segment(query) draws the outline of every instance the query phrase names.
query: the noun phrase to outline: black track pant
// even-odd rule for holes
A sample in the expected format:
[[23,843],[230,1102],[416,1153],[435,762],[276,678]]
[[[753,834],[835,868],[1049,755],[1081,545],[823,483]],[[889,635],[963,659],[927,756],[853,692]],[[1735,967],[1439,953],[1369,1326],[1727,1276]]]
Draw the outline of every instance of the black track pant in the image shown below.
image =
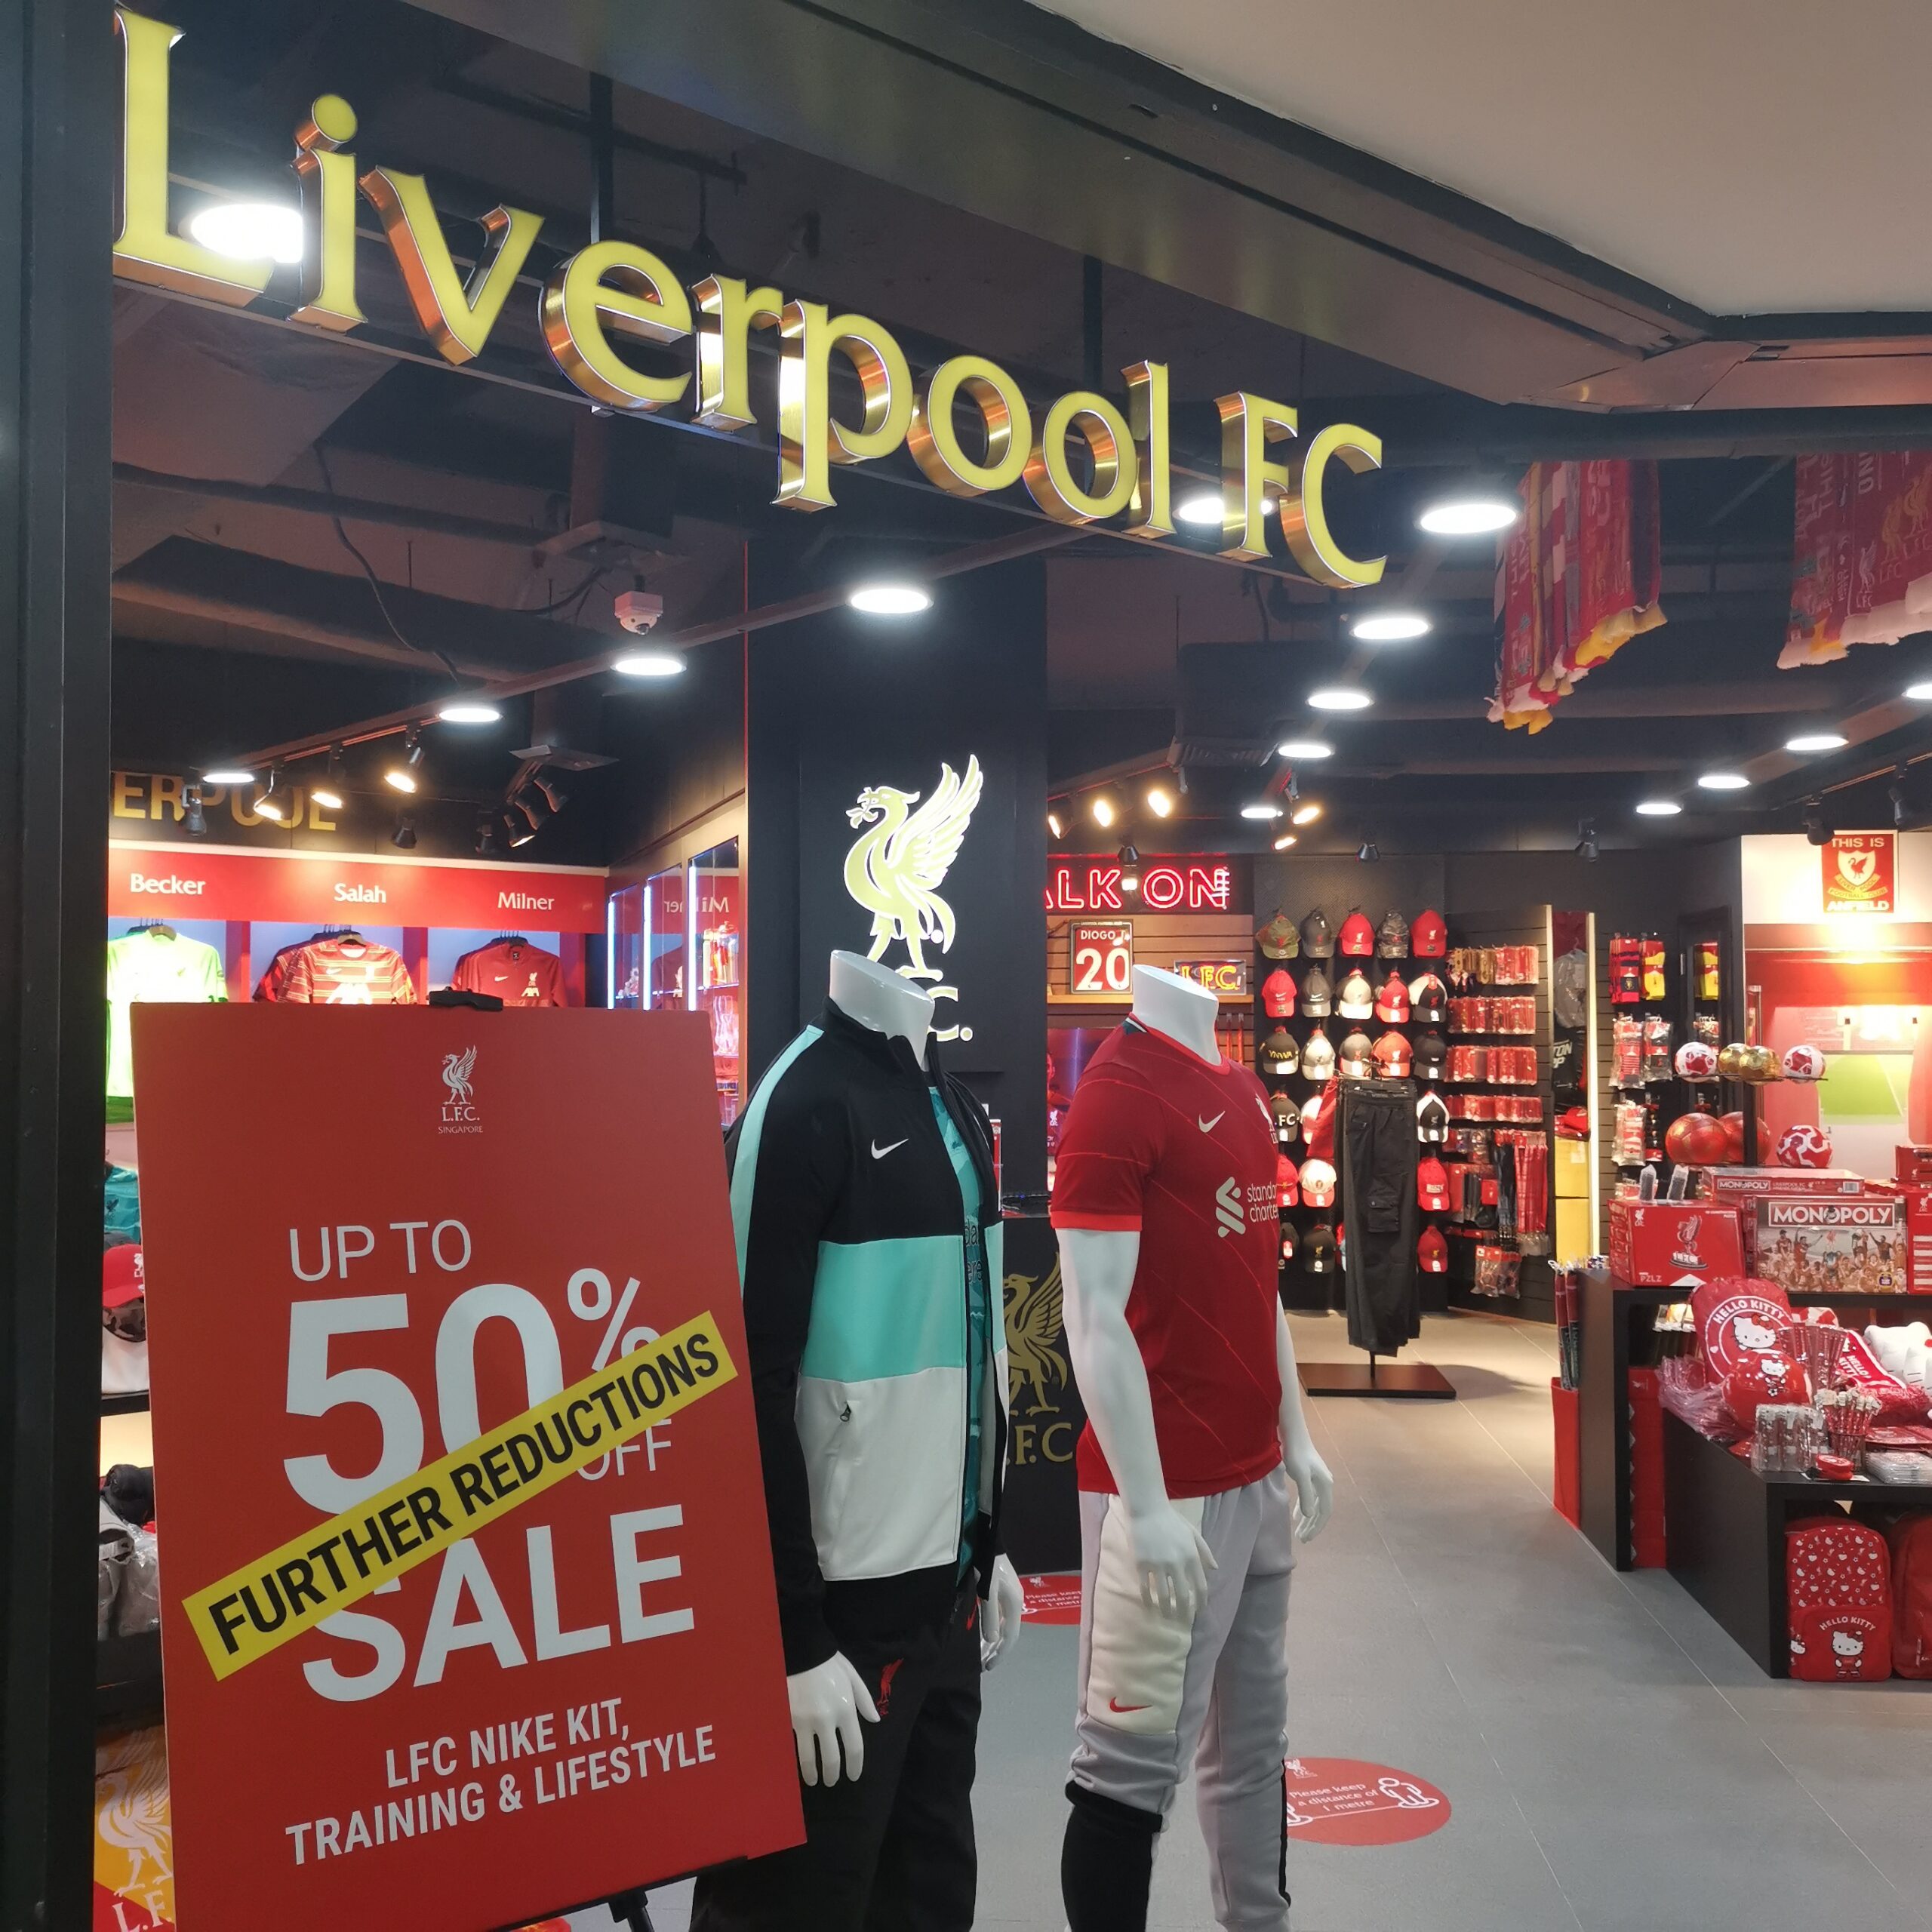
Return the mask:
[[894,1646],[841,1639],[843,1652],[862,1675],[881,1712],[878,1724],[865,1724],[865,1767],[859,1780],[801,1788],[807,1840],[801,1847],[708,1872],[697,1881],[691,1932],[968,1932],[974,1919],[977,1866],[971,1803],[981,1697],[978,1606],[970,1580],[949,1627]]
[[1417,1158],[1416,1096],[1408,1081],[1343,1081],[1340,1126],[1346,1233],[1346,1306],[1349,1338],[1352,1345],[1381,1355],[1392,1355],[1420,1332],[1416,1251],[1419,1213],[1416,1190]]

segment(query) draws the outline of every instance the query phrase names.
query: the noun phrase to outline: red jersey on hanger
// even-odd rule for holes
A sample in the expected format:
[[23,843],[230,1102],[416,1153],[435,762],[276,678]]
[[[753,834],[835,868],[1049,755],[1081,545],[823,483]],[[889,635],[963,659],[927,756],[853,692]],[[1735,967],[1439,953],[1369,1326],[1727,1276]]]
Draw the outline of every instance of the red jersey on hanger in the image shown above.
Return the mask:
[[312,941],[300,948],[288,962],[274,998],[294,1003],[383,1005],[417,1004],[419,995],[403,958],[391,948],[357,938],[331,937]]
[[[1259,1080],[1232,1061],[1208,1062],[1164,1035],[1129,1021],[1100,1047],[1081,1078],[1060,1134],[1051,1218],[1056,1229],[1139,1232],[1141,1242],[1126,1313],[1146,1367],[1165,1486],[1171,1497],[1207,1496],[1259,1480],[1280,1463],[1276,1145],[1269,1103]],[[1083,1491],[1112,1492],[1117,1487],[1090,1423],[1077,1446],[1078,1482]]]
[[450,981],[453,989],[501,998],[506,1006],[561,1007],[568,1004],[561,961],[556,956],[520,938],[497,939],[460,958]]

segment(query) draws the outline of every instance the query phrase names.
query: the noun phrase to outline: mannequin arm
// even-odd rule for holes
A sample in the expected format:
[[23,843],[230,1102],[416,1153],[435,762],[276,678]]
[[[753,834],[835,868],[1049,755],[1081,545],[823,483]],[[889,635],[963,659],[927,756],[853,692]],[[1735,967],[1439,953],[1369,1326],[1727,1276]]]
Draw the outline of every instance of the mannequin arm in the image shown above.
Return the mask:
[[1207,1589],[1206,1571],[1215,1561],[1201,1534],[1175,1510],[1166,1492],[1145,1364],[1125,1314],[1139,1252],[1139,1232],[1065,1229],[1058,1235],[1065,1294],[1065,1321],[1075,1380],[1119,1493],[1144,1602],[1174,1621],[1189,1623]]
[[875,1723],[879,1721],[875,1701],[856,1668],[841,1653],[835,1653],[826,1663],[787,1677],[788,1700],[801,1777],[804,1784],[833,1786],[840,1782],[842,1754],[844,1776],[855,1782],[863,1772],[864,1749],[860,1718]]
[[1333,1475],[1312,1444],[1303,1407],[1292,1337],[1285,1311],[1278,1311],[1277,1355],[1281,1391],[1278,1426],[1285,1469],[1297,1489],[1298,1500],[1297,1540],[1307,1542],[1320,1532],[1331,1512],[1334,1488]]
[[1016,1639],[1024,1616],[1024,1591],[1009,1559],[1002,1555],[995,1560],[982,1612],[980,1649],[983,1669],[989,1671],[996,1666]]

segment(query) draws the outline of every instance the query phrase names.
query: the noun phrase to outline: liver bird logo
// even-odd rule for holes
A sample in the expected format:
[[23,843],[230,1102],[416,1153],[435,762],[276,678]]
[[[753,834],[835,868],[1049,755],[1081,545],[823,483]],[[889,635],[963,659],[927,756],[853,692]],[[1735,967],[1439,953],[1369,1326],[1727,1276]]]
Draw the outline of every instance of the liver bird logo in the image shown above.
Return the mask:
[[890,786],[866,786],[846,815],[851,826],[864,829],[848,852],[843,871],[846,889],[856,903],[873,914],[869,958],[879,961],[895,940],[904,943],[909,956],[907,977],[937,980],[940,974],[926,965],[923,948],[929,942],[943,952],[949,949],[956,931],[954,911],[937,891],[957,857],[981,793],[983,778],[976,756],[971,756],[963,775],[943,763],[939,782],[922,805],[919,792],[909,794]]
[[445,1058],[441,1075],[448,1089],[451,1103],[469,1103],[473,1100],[472,1074],[478,1051],[474,1044],[463,1054],[449,1054]]
[[1038,1277],[1011,1272],[1004,1278],[1003,1297],[1009,1359],[1009,1406],[1017,1411],[1023,1390],[1032,1389],[1032,1407],[1048,1411],[1054,1406],[1049,1398],[1054,1388],[1066,1386],[1069,1380],[1069,1364],[1063,1351],[1063,1285],[1057,1260],[1045,1274]]

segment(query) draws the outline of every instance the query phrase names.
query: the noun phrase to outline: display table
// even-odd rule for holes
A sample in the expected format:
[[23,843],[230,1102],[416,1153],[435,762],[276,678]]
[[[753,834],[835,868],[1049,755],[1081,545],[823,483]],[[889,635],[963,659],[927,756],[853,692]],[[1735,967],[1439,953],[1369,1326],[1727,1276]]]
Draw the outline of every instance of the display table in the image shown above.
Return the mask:
[[[1632,1567],[1629,1374],[1632,1365],[1650,1365],[1653,1355],[1651,1326],[1654,1309],[1689,1299],[1693,1290],[1684,1285],[1638,1287],[1605,1271],[1586,1274],[1582,1291],[1582,1369],[1579,1411],[1580,1515],[1582,1531],[1607,1561],[1620,1571]],[[1912,1298],[1799,1291],[1789,1296],[1792,1306],[1835,1307],[1844,1326],[1860,1330],[1869,1320],[1906,1309]]]
[[1887,1487],[1867,1480],[1825,1481],[1797,1475],[1759,1475],[1744,1459],[1706,1438],[1667,1410],[1664,1419],[1669,1571],[1766,1674],[1777,1678],[1790,1675],[1784,1531],[1792,1517],[1829,1510],[1841,1499],[1878,1494],[1896,1503],[1926,1497],[1926,1491]]

